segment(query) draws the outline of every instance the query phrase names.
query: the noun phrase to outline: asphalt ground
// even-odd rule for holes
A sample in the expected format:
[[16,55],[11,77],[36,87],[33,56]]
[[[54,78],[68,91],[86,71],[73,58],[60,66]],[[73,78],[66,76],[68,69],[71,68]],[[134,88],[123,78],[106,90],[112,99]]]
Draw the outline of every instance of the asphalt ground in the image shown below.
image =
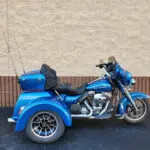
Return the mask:
[[7,122],[7,118],[12,116],[13,110],[13,108],[0,108],[0,150],[26,150],[30,149],[41,150],[93,150],[144,150],[150,150],[150,117],[147,118],[143,123],[135,125],[128,124],[121,120],[114,118],[106,120],[95,120],[77,119],[73,120],[73,126],[70,128],[66,128],[64,135],[56,142],[52,144],[37,144],[31,141],[27,138],[26,137],[24,132],[16,132],[14,131],[15,125],[11,124]]

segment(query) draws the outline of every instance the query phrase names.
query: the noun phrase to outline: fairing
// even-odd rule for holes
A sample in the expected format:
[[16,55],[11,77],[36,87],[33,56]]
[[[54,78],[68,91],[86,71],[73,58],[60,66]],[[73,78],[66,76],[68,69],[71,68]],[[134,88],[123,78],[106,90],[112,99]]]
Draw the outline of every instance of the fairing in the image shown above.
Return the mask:
[[127,86],[131,84],[132,76],[132,74],[131,73],[127,71],[122,68],[121,67],[119,64],[116,64],[115,71],[115,75],[117,78],[118,79],[119,79],[121,83],[125,86]]

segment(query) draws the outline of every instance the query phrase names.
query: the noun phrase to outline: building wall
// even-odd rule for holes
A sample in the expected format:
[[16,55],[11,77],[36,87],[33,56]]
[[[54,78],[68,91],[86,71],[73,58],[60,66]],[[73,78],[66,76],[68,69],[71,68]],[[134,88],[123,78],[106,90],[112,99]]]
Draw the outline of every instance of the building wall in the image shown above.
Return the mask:
[[17,52],[15,41],[17,41],[18,48],[21,54],[24,65],[26,70],[39,69],[42,63],[46,63],[56,69],[59,75],[85,76],[100,75],[102,72],[95,68],[95,64],[97,64],[101,58],[106,59],[109,55],[114,55],[121,64],[125,68],[137,76],[150,76],[150,0],[0,0],[0,75],[10,75],[14,74],[12,63],[8,54],[6,45],[3,34],[4,33],[7,38],[7,40],[19,75],[22,71],[21,66]]
[[[19,84],[17,82],[17,78],[13,76],[0,76],[0,107],[10,106],[14,106],[15,105],[19,95],[20,95],[21,90]],[[68,83],[72,85],[73,87],[77,87],[85,83],[91,82],[97,78],[96,76],[62,76],[59,78],[61,82]],[[134,77],[136,81],[136,82],[135,86],[132,87],[132,91],[139,91],[147,94],[150,95],[150,77]],[[115,97],[113,101],[115,102],[116,98]],[[149,101],[150,103],[150,98]],[[120,96],[122,96],[121,94]]]

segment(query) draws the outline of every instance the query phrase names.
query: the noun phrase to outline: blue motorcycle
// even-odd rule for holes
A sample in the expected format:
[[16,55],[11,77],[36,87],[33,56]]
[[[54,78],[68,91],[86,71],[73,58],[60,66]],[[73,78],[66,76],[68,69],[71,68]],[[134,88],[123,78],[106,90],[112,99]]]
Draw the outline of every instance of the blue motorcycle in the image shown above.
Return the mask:
[[[89,83],[85,84],[80,87],[76,88],[70,87],[72,86],[68,84],[60,83],[55,71],[47,65],[43,64],[40,70],[28,72],[24,74],[20,77],[18,81],[23,92],[20,95],[16,104],[12,118],[8,118],[8,122],[16,123],[15,131],[21,131],[25,130],[26,135],[32,140],[38,143],[51,143],[55,141],[61,137],[64,132],[65,128],[72,126],[72,118],[76,117],[77,118],[100,119],[107,119],[115,115],[118,119],[123,119],[129,123],[140,123],[146,118],[148,114],[148,110],[149,106],[148,101],[149,96],[143,93],[137,92],[129,92],[131,87],[136,83],[132,76],[129,72],[121,68],[114,57],[109,57],[108,62],[106,63],[102,62],[95,67],[106,69],[106,73],[103,78],[100,78]],[[117,98],[118,103],[116,107],[112,101]],[[120,93],[123,95],[119,98]]]

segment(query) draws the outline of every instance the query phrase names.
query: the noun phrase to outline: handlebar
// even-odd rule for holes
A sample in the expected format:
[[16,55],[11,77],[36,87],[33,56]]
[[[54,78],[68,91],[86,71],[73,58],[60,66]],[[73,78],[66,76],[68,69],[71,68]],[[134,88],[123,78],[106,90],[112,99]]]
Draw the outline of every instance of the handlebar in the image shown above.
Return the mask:
[[102,68],[107,65],[103,63],[104,64],[99,64],[95,66],[97,67]]
[[96,65],[96,67],[100,67],[100,63],[99,65]]
[[96,67],[103,68],[105,68],[107,72],[112,72],[114,70],[115,64],[109,63],[101,63],[97,65],[96,66]]

